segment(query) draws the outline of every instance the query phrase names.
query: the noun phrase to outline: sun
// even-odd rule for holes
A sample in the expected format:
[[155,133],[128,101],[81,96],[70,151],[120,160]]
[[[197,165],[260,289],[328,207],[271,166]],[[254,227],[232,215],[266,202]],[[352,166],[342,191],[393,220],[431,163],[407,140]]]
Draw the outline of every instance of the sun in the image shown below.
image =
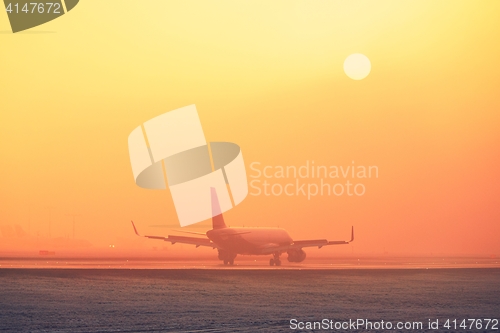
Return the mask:
[[371,63],[369,58],[362,54],[357,53],[349,55],[345,60],[343,66],[346,74],[349,78],[356,80],[361,80],[368,76],[371,70]]

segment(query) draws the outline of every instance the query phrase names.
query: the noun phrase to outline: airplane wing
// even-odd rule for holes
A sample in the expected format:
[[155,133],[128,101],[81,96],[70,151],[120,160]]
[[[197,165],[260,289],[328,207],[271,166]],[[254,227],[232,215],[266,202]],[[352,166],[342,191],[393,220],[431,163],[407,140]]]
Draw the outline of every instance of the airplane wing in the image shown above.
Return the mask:
[[196,247],[203,246],[210,247],[215,249],[217,246],[207,238],[193,237],[180,236],[170,235],[166,237],[162,236],[152,236],[144,235],[146,236],[141,236],[138,232],[133,221],[131,221],[135,232],[137,236],[145,237],[147,238],[163,240],[171,243],[172,244],[178,243],[195,245]]
[[298,240],[289,245],[281,246],[267,246],[261,249],[262,254],[271,254],[276,252],[280,252],[287,251],[293,249],[300,249],[304,247],[315,247],[322,248],[323,246],[334,245],[341,245],[348,244],[354,241],[354,229],[352,226],[351,235],[351,241],[329,241],[325,239],[307,240]]

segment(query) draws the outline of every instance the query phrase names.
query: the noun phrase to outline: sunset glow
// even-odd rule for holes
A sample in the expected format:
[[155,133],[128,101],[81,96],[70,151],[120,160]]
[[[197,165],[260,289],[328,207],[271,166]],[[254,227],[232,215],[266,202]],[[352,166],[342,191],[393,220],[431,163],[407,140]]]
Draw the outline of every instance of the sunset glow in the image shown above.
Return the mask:
[[[0,14],[0,120],[0,252],[6,256],[40,256],[40,251],[82,256],[216,257],[214,250],[139,238],[131,228],[131,219],[144,234],[168,234],[181,227],[170,191],[141,189],[135,182],[128,150],[128,136],[139,125],[170,110],[196,104],[207,142],[234,142],[240,146],[249,182],[249,194],[241,203],[223,215],[230,226],[283,227],[295,238],[349,239],[352,225],[356,231],[356,242],[345,246],[308,250],[308,256],[387,255],[465,255],[500,256],[500,210],[500,63],[500,1],[337,1],[276,0],[168,1],[144,2],[111,0],[82,2],[71,13],[29,31],[11,34],[6,14]],[[329,171],[325,177],[302,177],[291,173],[276,178],[277,166],[298,168],[313,163]],[[208,220],[185,230],[205,233],[211,226]],[[353,54],[363,54],[368,62],[359,61],[349,62]],[[366,177],[358,177],[359,166],[366,166]],[[319,193],[325,183],[329,185],[329,195]],[[337,177],[330,177],[332,165],[337,167]],[[264,193],[264,181],[269,182],[268,195]],[[309,186],[317,195],[306,195]]]

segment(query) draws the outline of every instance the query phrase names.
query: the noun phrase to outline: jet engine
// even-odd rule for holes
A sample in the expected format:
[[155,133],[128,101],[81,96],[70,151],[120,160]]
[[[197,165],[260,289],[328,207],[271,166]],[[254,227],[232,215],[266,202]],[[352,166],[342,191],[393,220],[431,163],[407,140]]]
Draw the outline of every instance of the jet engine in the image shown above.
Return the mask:
[[290,262],[302,262],[306,257],[306,252],[301,249],[292,249],[288,251],[287,252],[288,255],[287,260]]

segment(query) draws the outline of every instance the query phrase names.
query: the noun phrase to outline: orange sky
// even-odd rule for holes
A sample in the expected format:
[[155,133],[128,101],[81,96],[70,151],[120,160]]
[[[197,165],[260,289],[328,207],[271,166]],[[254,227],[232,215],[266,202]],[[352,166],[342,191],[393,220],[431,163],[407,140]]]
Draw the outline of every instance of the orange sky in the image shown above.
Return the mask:
[[[132,218],[143,233],[166,235],[170,229],[150,226],[179,224],[168,192],[141,189],[133,183],[126,138],[134,128],[161,113],[195,103],[208,141],[230,141],[240,145],[249,175],[252,161],[267,165],[304,165],[308,160],[326,166],[378,165],[379,178],[366,180],[366,194],[358,197],[248,196],[243,203],[225,214],[227,223],[234,226],[279,226],[287,229],[293,238],[347,239],[352,224],[356,230],[356,242],[349,246],[307,251],[316,255],[359,253],[373,254],[460,255],[465,254],[500,255],[500,153],[500,63],[500,3],[496,1],[471,2],[467,1],[296,1],[157,1],[138,7],[136,1],[83,2],[65,16],[24,33],[10,34],[7,14],[0,14],[0,171],[0,255],[13,252],[36,253],[40,248],[79,251],[102,251],[133,251],[146,255],[154,248],[166,247],[169,254],[185,253],[189,247],[136,238],[129,223]],[[371,75],[359,82],[348,78],[343,71],[343,60],[352,53],[364,53],[372,63]],[[72,240],[72,217],[67,214],[80,214],[76,219],[76,241]],[[57,240],[47,240],[50,210],[51,236]],[[272,180],[285,184],[290,180]]]

